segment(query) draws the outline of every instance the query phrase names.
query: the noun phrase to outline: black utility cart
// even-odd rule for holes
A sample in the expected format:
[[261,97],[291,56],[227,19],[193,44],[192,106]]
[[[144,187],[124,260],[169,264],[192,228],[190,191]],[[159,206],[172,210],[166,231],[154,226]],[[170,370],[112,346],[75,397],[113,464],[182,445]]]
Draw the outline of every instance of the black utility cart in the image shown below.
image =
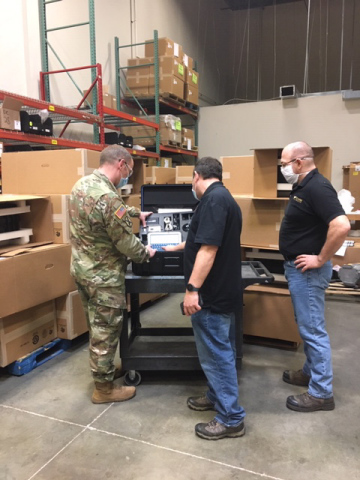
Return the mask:
[[[138,276],[128,272],[125,279],[126,287],[126,293],[130,294],[131,315],[125,312],[124,323],[120,340],[120,353],[123,369],[126,370],[125,381],[126,385],[138,385],[141,381],[140,371],[169,370],[179,371],[186,370],[201,370],[191,327],[142,328],[140,321],[139,293],[178,293],[185,292],[184,276]],[[263,284],[270,283],[275,279],[259,261],[243,261],[242,266],[242,275],[243,289],[252,284]],[[236,314],[236,332],[237,368],[241,369],[242,355],[242,338],[243,334],[242,315],[242,308]]]

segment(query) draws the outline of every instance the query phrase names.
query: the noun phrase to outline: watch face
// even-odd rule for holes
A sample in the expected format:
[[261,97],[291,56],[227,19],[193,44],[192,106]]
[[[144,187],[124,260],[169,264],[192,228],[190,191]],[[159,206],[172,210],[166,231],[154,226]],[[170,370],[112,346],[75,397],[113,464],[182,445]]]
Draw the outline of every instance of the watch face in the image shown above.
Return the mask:
[[191,292],[193,291],[197,291],[198,289],[192,285],[193,284],[188,283],[187,288],[187,290]]

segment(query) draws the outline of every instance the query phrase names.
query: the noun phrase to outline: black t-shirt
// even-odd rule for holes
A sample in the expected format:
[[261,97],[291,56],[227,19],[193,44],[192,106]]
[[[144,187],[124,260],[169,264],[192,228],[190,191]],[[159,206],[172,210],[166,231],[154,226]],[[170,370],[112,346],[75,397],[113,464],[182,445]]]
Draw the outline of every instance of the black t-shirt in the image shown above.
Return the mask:
[[336,191],[328,180],[315,169],[308,173],[301,183],[294,185],[290,197],[289,203],[286,209],[281,225],[279,239],[279,247],[282,254],[287,257],[294,257],[301,254],[319,254],[326,240],[329,223],[335,218],[345,213],[338,199]]
[[184,260],[184,272],[186,285],[190,278],[197,254],[202,245],[213,245],[219,247],[212,267],[200,290],[204,308],[209,308],[216,313],[229,313],[235,311],[242,303],[241,260],[240,238],[242,223],[241,210],[227,189],[223,185],[219,180],[210,185],[205,192],[192,218],[185,247]]

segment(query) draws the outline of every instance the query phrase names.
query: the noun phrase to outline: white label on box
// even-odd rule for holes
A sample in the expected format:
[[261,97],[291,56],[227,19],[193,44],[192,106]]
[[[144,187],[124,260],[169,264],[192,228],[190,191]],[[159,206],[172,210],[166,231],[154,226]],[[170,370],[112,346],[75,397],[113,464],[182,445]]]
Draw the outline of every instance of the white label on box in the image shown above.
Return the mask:
[[174,56],[179,57],[179,44],[175,43],[174,44]]
[[347,246],[343,244],[335,254],[337,256],[339,256],[344,257],[346,252]]
[[183,62],[186,67],[188,67],[188,57],[185,53],[183,57]]
[[230,172],[223,172],[222,178],[225,179],[230,179],[231,177]]
[[21,122],[19,121],[14,121],[14,130],[19,130],[20,132],[21,128]]
[[191,150],[192,146],[191,141],[191,139],[188,139],[187,142],[187,149],[190,150]]
[[276,231],[280,231],[281,222],[277,222],[275,226]]
[[355,171],[358,171],[356,172],[360,171],[360,165],[355,165]]

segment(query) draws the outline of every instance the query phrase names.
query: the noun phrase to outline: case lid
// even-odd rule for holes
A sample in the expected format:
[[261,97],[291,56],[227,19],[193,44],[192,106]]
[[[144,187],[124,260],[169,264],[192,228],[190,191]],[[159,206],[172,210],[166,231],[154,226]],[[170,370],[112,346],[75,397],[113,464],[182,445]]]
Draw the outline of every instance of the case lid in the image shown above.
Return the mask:
[[190,209],[195,210],[198,202],[194,197],[192,193],[192,186],[189,184],[165,184],[163,185],[143,185],[141,188],[141,211],[147,211],[158,212],[158,208],[177,209]]

